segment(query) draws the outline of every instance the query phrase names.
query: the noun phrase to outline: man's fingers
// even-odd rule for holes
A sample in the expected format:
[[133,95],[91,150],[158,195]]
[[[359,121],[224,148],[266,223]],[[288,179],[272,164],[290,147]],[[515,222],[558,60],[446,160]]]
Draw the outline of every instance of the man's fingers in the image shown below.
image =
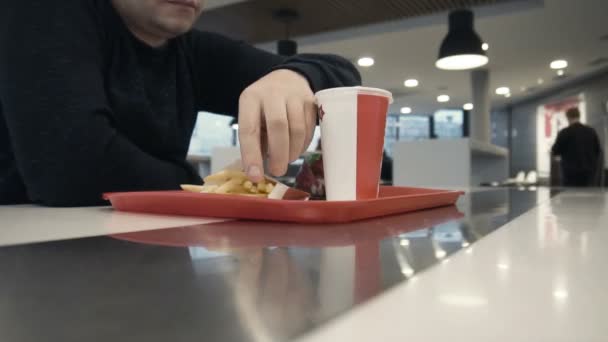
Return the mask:
[[260,100],[244,91],[239,101],[239,140],[241,153],[241,157],[244,169],[250,179],[255,182],[261,181],[264,175],[261,142],[261,105]]
[[307,146],[305,144],[308,135],[304,104],[300,99],[291,99],[287,101],[287,112],[289,123],[289,149],[289,162],[296,160]]
[[314,96],[309,97],[311,98],[305,100],[304,104],[304,108],[305,112],[304,115],[307,129],[307,133],[304,148],[307,148],[311,143],[313,138],[317,120],[318,110],[317,106],[315,102]]
[[285,100],[281,98],[276,98],[268,97],[263,104],[263,109],[267,133],[268,133],[268,142],[269,164],[270,172],[275,176],[281,176],[285,174],[287,170],[287,166],[289,162],[289,147],[290,143],[289,134],[289,129],[286,104]]

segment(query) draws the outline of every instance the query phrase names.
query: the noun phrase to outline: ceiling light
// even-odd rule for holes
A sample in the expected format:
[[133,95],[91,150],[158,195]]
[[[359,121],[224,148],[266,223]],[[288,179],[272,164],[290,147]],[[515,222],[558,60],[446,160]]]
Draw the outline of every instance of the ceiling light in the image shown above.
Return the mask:
[[512,94],[508,93],[504,95],[506,98],[510,98],[512,96],[510,95]]
[[407,239],[403,239],[400,241],[400,245],[403,246],[408,246],[410,245],[410,241]]
[[412,111],[413,110],[409,107],[402,107],[401,110],[400,110],[402,114],[410,114]]
[[474,19],[473,12],[469,10],[456,10],[449,13],[449,30],[447,35],[440,46],[439,55],[435,65],[437,68],[447,70],[460,70],[473,69],[487,64],[489,60],[482,48],[482,42],[480,38],[474,30]]
[[565,72],[564,71],[563,69],[559,69],[558,71],[557,69],[557,75],[559,76],[563,76]]
[[410,277],[413,275],[414,275],[415,271],[410,267],[406,267],[401,269],[402,274],[409,278]]
[[444,57],[436,62],[436,67],[440,69],[447,70],[463,70],[472,69],[483,66],[488,63],[489,59],[485,56],[470,54],[466,55],[461,55]]
[[418,80],[414,79],[407,79],[404,83],[405,87],[411,88],[416,87],[420,84],[419,83]]
[[453,294],[443,294],[439,296],[439,301],[444,304],[452,306],[460,307],[475,308],[487,306],[488,300],[484,297],[474,295],[460,294],[455,293]]
[[553,296],[557,299],[562,299],[562,300],[567,298],[568,297],[568,293],[566,290],[562,289],[556,289],[555,291],[554,289]]
[[542,78],[538,78],[537,81],[538,84],[540,85],[544,83],[544,80]]
[[467,103],[463,105],[463,109],[469,111],[473,109],[474,107],[475,106],[471,103]]
[[505,95],[510,93],[510,88],[506,87],[501,87],[497,88],[496,91],[495,91],[497,95]]
[[555,60],[550,63],[550,68],[553,69],[563,69],[567,67],[568,66],[568,62],[565,60]]
[[501,263],[497,264],[497,267],[502,270],[508,270],[510,268],[508,264],[504,263]]
[[485,51],[489,50],[489,44],[487,43],[483,43],[482,46],[482,50]]
[[369,57],[362,57],[357,62],[359,66],[364,67],[370,67],[374,65],[375,64],[375,60],[373,58]]
[[450,99],[451,98],[447,95],[440,95],[437,97],[437,101],[441,103],[444,103],[449,101]]
[[435,255],[437,259],[442,259],[446,257],[447,256],[447,252],[444,250],[440,249],[435,252]]

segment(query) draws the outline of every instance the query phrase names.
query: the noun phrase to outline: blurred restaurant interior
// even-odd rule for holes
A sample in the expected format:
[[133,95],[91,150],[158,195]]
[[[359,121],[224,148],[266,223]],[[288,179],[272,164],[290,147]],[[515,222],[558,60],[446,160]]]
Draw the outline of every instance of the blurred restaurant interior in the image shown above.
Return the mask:
[[[504,0],[428,1],[211,1],[197,24],[200,29],[213,31],[252,43],[274,53],[283,44],[286,53],[329,53],[344,56],[356,64],[363,77],[363,85],[391,90],[395,98],[388,117],[385,139],[385,152],[393,161],[395,185],[462,187],[514,184],[538,186],[560,186],[559,160],[551,157],[550,151],[559,130],[568,125],[564,113],[570,107],[579,107],[582,121],[596,130],[605,151],[608,119],[608,40],[603,18],[607,8],[606,2],[599,0],[572,1],[564,0],[536,1]],[[487,56],[487,64],[470,70],[447,70],[436,67],[440,47],[448,32],[448,12],[465,7],[473,8],[474,30],[482,41],[483,54]],[[235,154],[237,124],[219,113],[200,113],[190,148],[191,161],[200,165],[202,174],[221,167]],[[599,186],[606,183],[606,155],[592,184]],[[318,130],[309,150],[314,151],[320,134]],[[294,177],[298,167],[291,167],[289,176]],[[452,172],[443,172],[448,167]]]
[[[233,202],[217,194],[189,194],[144,202],[158,210],[122,210],[108,206],[53,208],[32,203],[0,205],[0,342],[57,341],[177,341],[250,342],[397,341],[608,342],[608,306],[606,264],[608,257],[608,40],[608,0],[203,0],[205,7],[195,29],[219,33],[280,55],[319,53],[341,55],[353,63],[362,76],[363,86],[388,89],[393,95],[386,122],[380,192],[390,186],[424,188],[423,195],[409,197],[407,212],[352,221],[367,209],[363,204],[341,216],[341,222],[311,223],[318,208],[339,209],[354,202],[299,201],[303,209],[289,201],[254,198]],[[227,113],[199,112],[186,159],[202,177],[218,172],[240,157],[238,120]],[[596,161],[579,184],[566,183],[563,159],[555,146],[560,131],[581,124],[592,128],[600,141],[598,154],[575,138],[578,154],[592,154]],[[317,125],[311,145],[279,181],[293,186],[306,158],[321,150],[321,131]],[[253,217],[189,214],[207,208],[194,200],[208,196],[221,212],[251,209]],[[419,206],[434,191],[451,194],[455,200],[445,206]],[[302,221],[266,220],[263,216],[298,214]],[[35,176],[43,177],[46,170],[35,168]]]

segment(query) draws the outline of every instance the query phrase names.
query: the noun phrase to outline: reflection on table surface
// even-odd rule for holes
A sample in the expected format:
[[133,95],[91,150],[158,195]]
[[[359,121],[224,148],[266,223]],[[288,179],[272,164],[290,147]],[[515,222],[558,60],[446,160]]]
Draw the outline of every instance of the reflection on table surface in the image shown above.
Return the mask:
[[400,282],[406,281],[462,248],[466,249],[504,223],[534,206],[544,195],[538,192],[497,190],[471,193],[463,198],[458,207],[448,207],[347,224],[318,226],[260,222],[225,222],[171,229],[0,248],[0,271],[4,275],[0,287],[0,316],[5,325],[0,331],[0,339],[10,341],[52,340],[71,341],[106,341],[129,336],[129,341],[288,341]]

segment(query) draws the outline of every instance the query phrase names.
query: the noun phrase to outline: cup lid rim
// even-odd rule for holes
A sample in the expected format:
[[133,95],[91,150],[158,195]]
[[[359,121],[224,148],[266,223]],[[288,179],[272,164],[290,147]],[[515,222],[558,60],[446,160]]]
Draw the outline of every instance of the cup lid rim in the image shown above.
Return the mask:
[[338,87],[325,89],[317,92],[314,96],[326,95],[324,94],[332,93],[338,91],[347,92],[352,91],[357,92],[363,94],[377,95],[384,96],[389,98],[389,103],[393,103],[393,98],[391,92],[387,90],[379,88],[358,86],[352,87]]

